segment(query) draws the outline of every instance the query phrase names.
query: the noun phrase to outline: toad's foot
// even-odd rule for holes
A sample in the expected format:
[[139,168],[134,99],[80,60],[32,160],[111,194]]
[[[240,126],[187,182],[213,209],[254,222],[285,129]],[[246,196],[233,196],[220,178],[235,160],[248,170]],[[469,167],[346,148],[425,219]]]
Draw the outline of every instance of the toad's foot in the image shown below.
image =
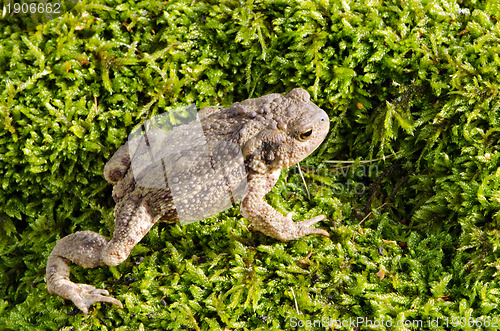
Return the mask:
[[329,234],[326,230],[312,227],[311,226],[327,218],[325,215],[319,215],[307,220],[299,222],[294,222],[292,219],[293,212],[288,213],[286,217],[280,214],[269,206],[263,215],[272,215],[269,217],[256,217],[250,218],[249,212],[245,215],[250,219],[253,229],[279,240],[285,242],[293,240],[310,235],[321,235],[329,237]]
[[286,217],[288,225],[291,229],[289,234],[294,237],[294,239],[309,235],[316,234],[323,235],[329,238],[329,234],[326,230],[310,227],[313,225],[327,218],[325,215],[319,215],[314,217],[310,219],[299,222],[294,222],[292,219],[293,212],[289,212]]
[[113,304],[117,306],[121,309],[123,309],[122,303],[118,300],[112,297],[109,297],[109,291],[102,289],[98,289],[91,285],[83,284],[75,284],[68,280],[64,282],[59,282],[59,285],[63,288],[63,292],[57,292],[57,288],[52,294],[58,295],[66,299],[71,300],[86,316],[88,313],[88,308],[92,305],[97,302],[104,302]]

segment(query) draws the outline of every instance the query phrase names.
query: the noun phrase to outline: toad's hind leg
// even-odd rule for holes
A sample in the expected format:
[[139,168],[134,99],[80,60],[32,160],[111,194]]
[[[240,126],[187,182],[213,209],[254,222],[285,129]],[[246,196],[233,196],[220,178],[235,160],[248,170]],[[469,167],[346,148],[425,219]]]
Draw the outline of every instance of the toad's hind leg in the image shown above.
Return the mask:
[[86,267],[96,267],[102,265],[101,258],[101,253],[110,240],[97,233],[90,231],[82,231],[66,236],[58,242],[51,253],[47,262],[46,273],[47,288],[49,293],[70,300],[86,315],[88,314],[88,309],[94,302],[106,302],[114,304],[121,308],[124,308],[119,300],[106,296],[109,294],[106,290],[98,289],[93,286],[84,284],[75,284],[69,280],[70,268],[70,261],[79,265]]
[[49,293],[71,300],[84,314],[88,314],[88,309],[94,302],[108,302],[123,308],[121,302],[116,299],[107,296],[108,292],[90,285],[73,283],[69,280],[70,268],[70,262],[86,267],[95,267],[103,265],[114,266],[119,264],[125,260],[134,246],[139,242],[154,224],[159,217],[152,217],[149,209],[143,205],[125,207],[118,205],[115,211],[115,227],[113,237],[110,241],[100,234],[89,231],[76,232],[63,238],[57,243],[48,259],[46,270],[46,280]]

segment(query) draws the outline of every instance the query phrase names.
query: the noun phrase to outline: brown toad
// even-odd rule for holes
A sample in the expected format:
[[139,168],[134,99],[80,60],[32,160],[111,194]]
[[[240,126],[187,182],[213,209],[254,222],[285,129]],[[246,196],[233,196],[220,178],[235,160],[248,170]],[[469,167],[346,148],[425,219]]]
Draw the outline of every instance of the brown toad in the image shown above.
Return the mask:
[[[113,186],[115,228],[111,241],[96,232],[82,231],[66,236],[57,243],[48,260],[46,270],[48,292],[70,300],[87,315],[89,306],[96,302],[107,302],[122,307],[121,301],[108,296],[108,292],[90,285],[73,283],[69,279],[70,261],[84,267],[115,266],[124,261],[132,249],[157,221],[178,221],[191,222],[205,218],[222,210],[232,203],[241,200],[241,214],[251,222],[252,228],[281,241],[287,241],[311,234],[328,235],[327,231],[310,226],[324,219],[324,214],[301,222],[292,222],[291,213],[285,217],[266,203],[265,196],[277,181],[281,170],[299,162],[315,150],[325,138],[329,129],[329,119],[326,113],[310,101],[310,95],[303,89],[297,88],[284,95],[272,94],[234,104],[228,109],[204,108],[199,112],[200,128],[190,126],[172,129],[173,136],[166,136],[164,131],[157,129],[135,138],[120,147],[104,168],[104,176]],[[161,161],[143,168],[145,160],[152,157]],[[149,149],[137,149],[141,143]],[[172,161],[165,163],[165,155]]]

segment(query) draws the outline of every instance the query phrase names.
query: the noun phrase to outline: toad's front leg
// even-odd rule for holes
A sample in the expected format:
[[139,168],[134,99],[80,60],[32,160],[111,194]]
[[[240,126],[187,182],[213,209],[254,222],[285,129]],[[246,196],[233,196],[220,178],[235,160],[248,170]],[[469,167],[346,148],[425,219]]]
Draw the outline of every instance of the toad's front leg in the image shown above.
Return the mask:
[[291,212],[285,217],[269,205],[264,198],[266,193],[269,192],[279,177],[280,171],[278,170],[270,174],[256,174],[252,175],[247,184],[247,193],[243,200],[240,208],[242,215],[250,221],[253,228],[269,236],[284,242],[300,238],[307,235],[318,234],[329,236],[328,232],[322,229],[312,228],[312,225],[326,218],[326,215],[320,215],[301,222],[296,222],[292,221]]

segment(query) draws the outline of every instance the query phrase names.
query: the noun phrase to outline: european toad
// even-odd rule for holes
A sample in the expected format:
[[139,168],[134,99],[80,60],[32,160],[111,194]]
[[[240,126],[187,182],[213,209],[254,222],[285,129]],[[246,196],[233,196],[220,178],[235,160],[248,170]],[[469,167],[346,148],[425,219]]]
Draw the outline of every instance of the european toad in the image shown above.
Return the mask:
[[[46,270],[47,286],[49,293],[71,300],[86,315],[89,307],[96,302],[107,302],[123,307],[120,301],[108,296],[108,292],[90,285],[73,283],[69,279],[70,261],[84,267],[115,266],[124,261],[132,249],[157,221],[190,222],[205,218],[222,210],[232,203],[241,201],[241,213],[251,224],[254,229],[281,241],[288,241],[312,234],[328,235],[326,230],[310,227],[325,218],[324,214],[301,222],[292,222],[291,213],[285,217],[266,203],[265,197],[279,178],[281,170],[297,163],[313,152],[325,138],[329,129],[329,119],[326,113],[310,101],[310,96],[304,89],[296,88],[285,95],[271,94],[237,103],[226,109],[204,108],[199,112],[200,127],[174,128],[170,136],[159,128],[130,140],[116,151],[104,168],[104,176],[113,186],[115,227],[111,241],[96,232],[82,231],[66,236],[57,243],[48,260]],[[159,162],[143,167],[149,157],[164,160],[166,155],[169,162]],[[142,144],[150,149],[144,150],[137,149]],[[160,154],[169,149],[167,154]]]

